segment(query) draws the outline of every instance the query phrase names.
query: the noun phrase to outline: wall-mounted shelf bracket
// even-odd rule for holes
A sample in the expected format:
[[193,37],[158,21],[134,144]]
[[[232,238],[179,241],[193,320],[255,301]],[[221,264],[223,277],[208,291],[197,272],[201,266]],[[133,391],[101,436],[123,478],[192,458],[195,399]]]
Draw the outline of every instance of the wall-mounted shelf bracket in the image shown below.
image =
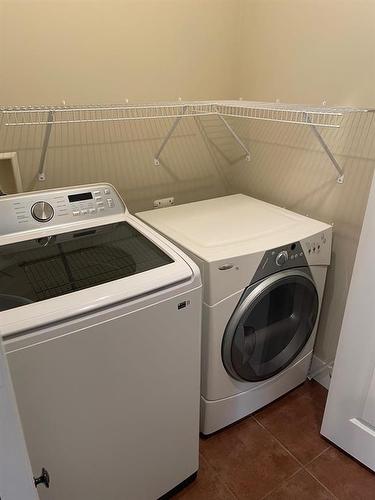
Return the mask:
[[164,139],[162,143],[154,157],[153,161],[155,166],[160,166],[160,157],[166,145],[176,129],[180,121],[185,114],[187,110],[187,106],[184,106],[182,110],[182,115],[177,117],[173,123],[168,133]]
[[227,129],[231,134],[236,141],[238,143],[245,153],[245,158],[246,162],[251,160],[251,155],[249,150],[246,146],[233,129],[225,119],[225,118],[218,113],[218,117],[223,123]]
[[46,181],[45,167],[45,163],[50,137],[51,132],[54,119],[54,111],[51,110],[48,112],[46,128],[44,137],[39,164],[38,173],[38,181]]
[[[339,175],[337,178],[337,182],[341,185],[344,181],[344,173],[338,162],[331,151],[327,144],[318,130],[315,125],[311,124],[311,127],[312,131],[318,140],[318,141],[329,158]],[[306,116],[306,121],[311,123],[311,118],[307,115]]]

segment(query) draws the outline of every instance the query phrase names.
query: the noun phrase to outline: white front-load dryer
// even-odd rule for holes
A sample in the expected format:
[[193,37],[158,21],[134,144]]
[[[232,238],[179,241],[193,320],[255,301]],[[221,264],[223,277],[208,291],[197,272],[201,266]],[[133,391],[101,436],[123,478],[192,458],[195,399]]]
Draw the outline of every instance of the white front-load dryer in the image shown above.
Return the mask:
[[305,381],[309,370],[323,296],[327,267],[330,263],[332,232],[331,226],[244,195],[240,194],[140,213],[136,215],[177,244],[199,265],[203,279],[202,375],[201,386],[201,433],[210,434],[261,408]]

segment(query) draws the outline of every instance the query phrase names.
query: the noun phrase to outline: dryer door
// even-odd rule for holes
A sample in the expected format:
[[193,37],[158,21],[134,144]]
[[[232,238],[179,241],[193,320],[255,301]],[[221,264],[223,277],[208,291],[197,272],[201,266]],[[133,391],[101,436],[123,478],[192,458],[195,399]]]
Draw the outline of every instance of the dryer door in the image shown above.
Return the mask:
[[308,267],[280,272],[250,286],[244,293],[225,330],[222,346],[222,356],[225,368],[230,375],[239,380],[254,382],[267,379],[277,374],[289,365],[297,356],[306,344],[314,328],[318,315],[319,301],[315,285],[309,274]]

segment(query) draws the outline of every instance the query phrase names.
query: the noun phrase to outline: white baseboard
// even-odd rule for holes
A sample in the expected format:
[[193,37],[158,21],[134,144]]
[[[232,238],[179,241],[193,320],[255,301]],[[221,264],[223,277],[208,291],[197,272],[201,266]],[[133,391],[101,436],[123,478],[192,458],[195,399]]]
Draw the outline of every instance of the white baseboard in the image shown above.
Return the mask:
[[332,368],[332,363],[325,362],[323,361],[315,355],[313,355],[309,373],[308,378],[313,379],[319,383],[328,390],[330,385],[331,376]]

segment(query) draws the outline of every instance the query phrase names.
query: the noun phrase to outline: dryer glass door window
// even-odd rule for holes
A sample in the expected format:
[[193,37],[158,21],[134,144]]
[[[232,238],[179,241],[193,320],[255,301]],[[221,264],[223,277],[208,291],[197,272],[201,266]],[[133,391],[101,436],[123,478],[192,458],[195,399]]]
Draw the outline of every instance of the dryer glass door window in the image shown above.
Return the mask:
[[231,376],[240,380],[251,381],[258,381],[270,378],[284,369],[296,358],[306,344],[314,328],[318,313],[318,297],[314,283],[307,274],[296,270],[282,272],[267,278],[261,282],[248,288],[231,318],[226,329],[223,340],[223,359],[225,367]]

